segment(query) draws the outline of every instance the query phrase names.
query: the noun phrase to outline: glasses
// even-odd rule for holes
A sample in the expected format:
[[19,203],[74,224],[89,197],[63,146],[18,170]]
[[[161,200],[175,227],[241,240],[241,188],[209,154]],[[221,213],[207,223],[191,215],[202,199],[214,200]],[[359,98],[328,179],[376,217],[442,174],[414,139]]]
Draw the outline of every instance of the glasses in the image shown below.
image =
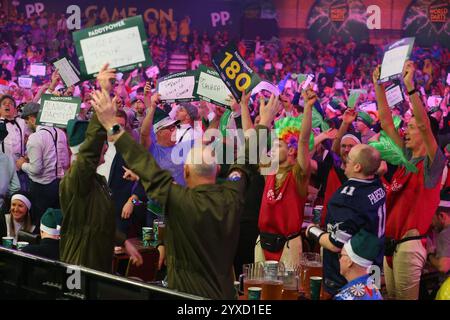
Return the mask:
[[340,259],[344,256],[349,256],[346,254],[338,253],[338,258]]
[[161,129],[162,130],[169,129],[167,130],[174,131],[175,129],[179,129],[181,127],[178,125],[170,125],[172,126],[168,126]]

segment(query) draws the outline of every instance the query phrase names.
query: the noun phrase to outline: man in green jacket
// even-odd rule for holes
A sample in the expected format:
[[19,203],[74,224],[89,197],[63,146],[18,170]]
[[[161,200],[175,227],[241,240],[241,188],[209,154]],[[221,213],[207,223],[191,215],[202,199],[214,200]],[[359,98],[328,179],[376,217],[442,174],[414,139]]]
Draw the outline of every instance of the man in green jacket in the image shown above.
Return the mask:
[[[111,272],[114,249],[114,244],[124,246],[132,261],[138,265],[142,264],[142,258],[137,250],[130,242],[125,240],[125,235],[116,230],[114,208],[110,191],[104,177],[95,173],[100,161],[101,152],[107,136],[106,132],[100,124],[95,114],[89,123],[86,133],[87,121],[70,121],[67,129],[69,137],[69,143],[75,141],[76,146],[71,146],[72,153],[76,155],[76,159],[73,163],[61,182],[60,187],[60,202],[63,215],[63,221],[61,230],[60,251],[60,257],[61,261],[71,264],[83,266],[105,272]],[[107,65],[102,68],[97,78],[101,88],[107,92],[111,89],[109,78],[115,77],[113,71],[107,69]],[[75,139],[70,139],[71,135]]]
[[[256,166],[235,165],[230,168],[227,182],[216,184],[217,165],[207,148],[196,154],[199,148],[195,146],[188,155],[184,171],[187,188],[174,183],[170,172],[161,170],[152,156],[127,133],[114,122],[115,107],[107,92],[96,91],[92,103],[100,121],[106,130],[110,132],[117,150],[122,156],[130,169],[138,175],[149,197],[158,201],[167,215],[165,241],[169,288],[213,299],[235,299],[233,284],[234,277],[232,267],[238,240],[240,215],[243,207],[243,197],[249,176],[256,170]],[[278,104],[273,102],[261,108],[261,121],[257,128],[258,136],[269,127],[278,109]],[[243,98],[244,105],[249,96]],[[200,155],[197,159],[193,155]]]

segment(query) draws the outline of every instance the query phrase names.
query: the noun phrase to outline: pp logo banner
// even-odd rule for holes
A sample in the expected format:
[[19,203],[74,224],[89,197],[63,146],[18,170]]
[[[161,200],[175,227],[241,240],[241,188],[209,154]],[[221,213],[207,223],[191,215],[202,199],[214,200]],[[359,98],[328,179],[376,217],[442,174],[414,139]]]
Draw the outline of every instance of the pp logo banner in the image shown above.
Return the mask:
[[219,12],[212,12],[211,15],[211,23],[213,27],[217,27],[218,25],[222,26],[226,26],[227,24],[231,24],[230,18],[232,17],[228,11],[221,11]]

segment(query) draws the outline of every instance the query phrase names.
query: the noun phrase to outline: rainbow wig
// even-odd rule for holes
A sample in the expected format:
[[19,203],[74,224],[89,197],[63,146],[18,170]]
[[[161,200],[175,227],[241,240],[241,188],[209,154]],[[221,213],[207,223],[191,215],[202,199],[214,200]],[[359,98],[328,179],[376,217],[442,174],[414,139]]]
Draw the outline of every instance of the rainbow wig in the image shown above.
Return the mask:
[[[288,148],[293,148],[298,149],[298,144],[301,127],[301,120],[297,117],[286,117],[275,122],[275,131],[277,138],[285,142],[288,146]],[[311,132],[309,147],[310,150],[312,150],[314,146],[314,136]]]

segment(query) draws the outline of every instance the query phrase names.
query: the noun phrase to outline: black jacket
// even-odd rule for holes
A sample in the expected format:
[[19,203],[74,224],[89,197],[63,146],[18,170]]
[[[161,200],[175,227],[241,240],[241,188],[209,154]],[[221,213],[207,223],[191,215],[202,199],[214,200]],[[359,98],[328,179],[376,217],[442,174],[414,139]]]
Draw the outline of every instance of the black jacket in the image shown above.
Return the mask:
[[48,238],[45,238],[40,241],[40,244],[35,245],[31,245],[24,247],[22,251],[26,253],[46,258],[53,260],[59,260],[59,240],[52,239]]

